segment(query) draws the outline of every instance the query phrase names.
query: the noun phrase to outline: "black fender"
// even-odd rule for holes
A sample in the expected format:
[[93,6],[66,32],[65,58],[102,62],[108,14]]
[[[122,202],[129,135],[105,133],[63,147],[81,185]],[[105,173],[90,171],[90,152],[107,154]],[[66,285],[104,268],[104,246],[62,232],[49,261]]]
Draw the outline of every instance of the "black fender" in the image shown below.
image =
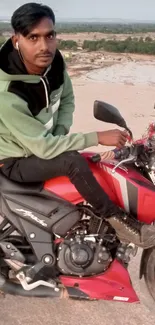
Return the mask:
[[146,266],[147,264],[148,258],[152,252],[152,251],[154,248],[155,247],[143,250],[141,258],[140,267],[139,273],[139,277],[141,280],[144,275],[146,270]]

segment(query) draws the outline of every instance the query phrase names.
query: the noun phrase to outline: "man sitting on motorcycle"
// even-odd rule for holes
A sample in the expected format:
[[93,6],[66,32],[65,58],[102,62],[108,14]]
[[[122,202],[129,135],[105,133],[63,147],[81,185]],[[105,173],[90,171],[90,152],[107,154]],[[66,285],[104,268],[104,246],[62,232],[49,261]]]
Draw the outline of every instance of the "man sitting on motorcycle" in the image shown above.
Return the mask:
[[68,134],[72,123],[74,108],[74,96],[71,81],[68,75],[62,55],[56,47],[55,17],[53,12],[49,7],[35,3],[28,3],[15,10],[11,22],[15,34],[2,47],[0,53],[0,156],[1,172],[11,180],[18,182],[43,182],[48,179],[60,176],[67,176],[85,200],[91,204],[101,216],[107,220],[115,230],[120,240],[134,243],[139,246],[147,248],[155,245],[155,227],[151,225],[146,225],[135,220],[129,216],[112,202],[96,180],[91,171],[86,160],[78,151],[94,146],[100,145],[123,147],[127,139],[126,131],[114,130],[98,132]]

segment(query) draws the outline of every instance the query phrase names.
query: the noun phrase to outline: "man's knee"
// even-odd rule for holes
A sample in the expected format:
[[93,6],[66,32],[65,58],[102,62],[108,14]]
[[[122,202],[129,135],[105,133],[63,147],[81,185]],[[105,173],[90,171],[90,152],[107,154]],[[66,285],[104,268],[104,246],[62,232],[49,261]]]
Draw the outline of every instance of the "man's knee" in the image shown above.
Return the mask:
[[70,166],[80,169],[84,167],[87,163],[85,158],[77,151],[68,151],[63,154],[64,156],[64,160],[68,162]]

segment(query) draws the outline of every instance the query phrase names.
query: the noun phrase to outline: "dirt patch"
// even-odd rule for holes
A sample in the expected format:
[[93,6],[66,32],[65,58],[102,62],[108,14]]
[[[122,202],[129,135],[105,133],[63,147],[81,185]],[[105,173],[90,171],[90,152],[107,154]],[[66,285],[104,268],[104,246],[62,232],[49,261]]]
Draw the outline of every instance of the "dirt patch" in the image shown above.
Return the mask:
[[135,54],[125,53],[112,53],[108,52],[101,50],[103,51],[90,52],[82,49],[82,45],[84,40],[99,40],[104,38],[106,40],[114,39],[119,40],[124,40],[128,37],[134,37],[139,39],[142,38],[150,37],[155,41],[155,33],[146,33],[124,34],[109,34],[95,32],[85,33],[68,33],[58,34],[58,39],[63,40],[75,40],[78,44],[78,50],[74,51],[70,50],[66,51],[65,50],[61,51],[65,59],[67,65],[68,71],[71,76],[78,76],[88,71],[102,68],[120,63],[133,62],[142,62],[140,63],[147,62],[154,64],[154,56],[150,55]]
[[104,68],[117,64],[121,63],[122,64],[130,62],[138,62],[141,64],[145,63],[150,65],[154,65],[154,57],[150,55],[131,54],[125,53],[119,54],[121,53],[111,53],[103,51],[90,52],[80,49],[82,50],[74,51],[69,50],[67,51],[64,50],[60,52],[63,54],[67,67],[68,71],[71,76],[78,76],[88,71],[97,69]]

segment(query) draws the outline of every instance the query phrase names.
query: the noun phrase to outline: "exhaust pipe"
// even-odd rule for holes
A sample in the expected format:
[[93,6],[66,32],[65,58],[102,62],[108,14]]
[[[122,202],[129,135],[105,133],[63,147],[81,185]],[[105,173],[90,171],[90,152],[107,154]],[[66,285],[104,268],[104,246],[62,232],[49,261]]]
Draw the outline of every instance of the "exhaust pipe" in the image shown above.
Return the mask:
[[86,300],[92,300],[88,295],[80,290],[80,289],[72,287],[60,288],[60,290],[59,291],[55,291],[48,287],[42,286],[41,286],[29,291],[24,290],[22,286],[20,284],[14,283],[6,279],[5,278],[1,273],[0,276],[0,291],[2,291],[2,293],[16,296],[32,297],[43,298],[61,298],[59,299],[68,298]]

